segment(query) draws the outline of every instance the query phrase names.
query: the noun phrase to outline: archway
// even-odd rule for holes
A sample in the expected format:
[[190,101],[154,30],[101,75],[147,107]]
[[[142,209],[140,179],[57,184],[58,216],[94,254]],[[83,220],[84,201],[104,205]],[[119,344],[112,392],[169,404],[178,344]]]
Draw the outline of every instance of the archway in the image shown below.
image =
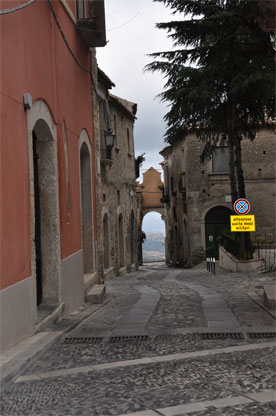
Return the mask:
[[183,224],[183,256],[184,262],[186,261],[187,263],[189,256],[189,244],[188,231],[187,222],[185,218],[184,217]]
[[133,210],[131,211],[130,226],[130,255],[131,265],[134,264],[135,259],[134,258],[134,253],[135,241],[134,243],[135,234],[134,229],[135,225],[134,214]]
[[108,269],[110,267],[109,248],[109,221],[107,212],[104,216],[103,221],[104,245],[104,269]]
[[152,211],[143,216],[142,229],[146,236],[146,238],[142,244],[143,256],[143,262],[165,261],[165,224],[162,218],[162,215],[156,211]]
[[174,252],[173,261],[174,263],[178,263],[179,261],[179,237],[178,228],[176,224],[174,227],[173,236]]
[[60,240],[59,217],[58,175],[56,143],[48,125],[45,120],[39,118],[36,122],[32,130],[32,168],[33,190],[33,202],[31,203],[34,223],[32,232],[34,244],[35,271],[36,285],[36,302],[38,306],[43,302],[58,303],[60,298]]
[[206,249],[213,247],[215,250],[215,255],[216,259],[219,259],[219,242],[217,241],[222,232],[230,229],[230,216],[232,213],[230,209],[224,206],[215,206],[208,211],[205,217],[205,233]]
[[92,196],[91,173],[91,161],[89,149],[86,143],[82,142],[80,150],[80,169],[81,191],[81,210],[82,232],[83,263],[84,274],[90,274],[94,271],[93,252],[93,230],[92,207]]
[[118,249],[119,257],[118,255],[119,263],[119,268],[124,267],[125,263],[124,252],[124,239],[123,222],[123,218],[122,214],[119,214],[118,221]]

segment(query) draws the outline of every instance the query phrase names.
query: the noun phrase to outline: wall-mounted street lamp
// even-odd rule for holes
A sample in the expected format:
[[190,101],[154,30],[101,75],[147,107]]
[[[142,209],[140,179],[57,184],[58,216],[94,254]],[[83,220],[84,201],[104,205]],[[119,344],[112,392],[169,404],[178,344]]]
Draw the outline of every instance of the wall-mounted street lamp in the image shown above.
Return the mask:
[[109,128],[104,134],[105,139],[106,151],[106,155],[107,159],[112,160],[112,149],[114,146],[115,135],[111,128]]

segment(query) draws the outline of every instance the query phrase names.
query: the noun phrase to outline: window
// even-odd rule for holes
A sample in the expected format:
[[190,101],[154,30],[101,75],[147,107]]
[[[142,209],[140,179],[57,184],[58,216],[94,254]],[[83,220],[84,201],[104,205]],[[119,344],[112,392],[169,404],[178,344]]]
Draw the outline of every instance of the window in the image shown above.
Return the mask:
[[128,153],[130,153],[130,137],[129,128],[127,128],[127,143]]
[[171,187],[171,194],[174,194],[174,178],[172,175],[170,179],[171,181],[171,185],[170,183]]
[[228,173],[229,171],[229,147],[218,147],[213,151],[212,158],[212,172],[215,173]]
[[76,10],[77,18],[80,19],[86,18],[86,0],[76,0]]

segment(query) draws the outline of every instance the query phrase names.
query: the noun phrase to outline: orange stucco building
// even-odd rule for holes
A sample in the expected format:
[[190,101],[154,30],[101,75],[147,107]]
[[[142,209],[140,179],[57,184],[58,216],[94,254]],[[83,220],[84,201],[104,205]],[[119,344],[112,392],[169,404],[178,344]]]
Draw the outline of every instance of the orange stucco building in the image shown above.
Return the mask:
[[137,185],[137,191],[142,193],[143,202],[142,207],[143,205],[143,215],[149,212],[154,211],[163,213],[164,207],[163,203],[159,201],[163,197],[162,190],[163,183],[161,179],[161,173],[152,167],[150,167],[147,171],[143,173],[143,182]]
[[[95,277],[97,266],[96,250],[95,175],[93,127],[92,86],[89,70],[92,62],[90,47],[105,45],[103,32],[99,42],[93,30],[94,21],[90,18],[95,2],[91,0],[36,1],[22,9],[15,9],[27,1],[17,0],[2,0],[1,9],[15,10],[0,15],[1,41],[1,262],[1,350],[5,349],[16,342],[33,333],[39,319],[39,311],[47,303],[66,314],[83,303],[84,283]],[[90,24],[90,38],[82,35],[82,23]],[[62,29],[67,42],[76,60],[72,56],[62,37],[58,24]]]

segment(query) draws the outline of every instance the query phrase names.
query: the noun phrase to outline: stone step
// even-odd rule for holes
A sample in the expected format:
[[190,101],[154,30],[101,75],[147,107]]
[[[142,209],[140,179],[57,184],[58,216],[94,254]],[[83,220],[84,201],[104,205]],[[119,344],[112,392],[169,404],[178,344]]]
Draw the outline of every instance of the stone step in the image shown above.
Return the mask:
[[276,305],[276,284],[274,283],[268,283],[263,285],[264,293],[264,301],[266,306],[270,309],[275,309]]
[[106,294],[106,286],[103,284],[95,284],[89,291],[86,296],[86,301],[89,303],[97,304],[102,303],[105,298]]

